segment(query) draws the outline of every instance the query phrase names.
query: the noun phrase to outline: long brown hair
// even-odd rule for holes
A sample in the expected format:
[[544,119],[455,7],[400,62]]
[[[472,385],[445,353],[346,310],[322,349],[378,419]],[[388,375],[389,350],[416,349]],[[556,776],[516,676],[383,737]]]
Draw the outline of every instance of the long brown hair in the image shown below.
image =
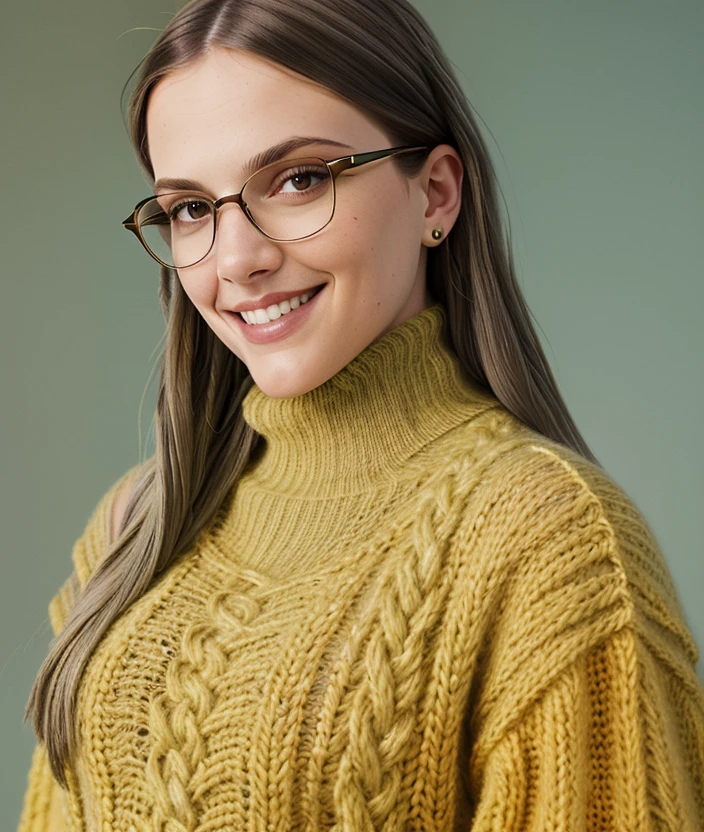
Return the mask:
[[[389,146],[452,144],[463,160],[462,208],[449,236],[439,246],[428,249],[427,278],[429,293],[446,309],[450,340],[468,376],[492,393],[524,424],[599,464],[577,429],[558,390],[515,276],[510,241],[505,239],[498,207],[496,176],[478,126],[446,56],[426,22],[406,0],[191,0],[174,16],[135,71],[141,70],[128,104],[129,131],[139,163],[153,183],[154,175],[148,152],[146,117],[148,97],[157,82],[173,70],[187,66],[214,47],[243,49],[284,66],[323,85],[364,109],[388,135]],[[260,437],[242,420],[241,401],[253,382],[244,364],[215,336],[186,296],[175,271],[161,268],[160,300],[166,323],[166,339],[161,361],[156,413],[156,452],[141,468],[117,534],[82,591],[38,673],[26,708],[41,742],[45,742],[54,776],[65,787],[65,767],[73,757],[76,742],[74,709],[79,679],[91,652],[113,621],[148,588],[152,581],[193,544],[237,482]],[[411,154],[391,159],[404,176],[417,176],[425,159]]]

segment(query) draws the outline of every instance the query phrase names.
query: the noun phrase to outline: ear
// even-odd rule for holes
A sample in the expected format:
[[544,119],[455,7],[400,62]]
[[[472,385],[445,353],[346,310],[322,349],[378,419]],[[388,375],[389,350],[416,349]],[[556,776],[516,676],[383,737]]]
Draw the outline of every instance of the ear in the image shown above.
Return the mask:
[[[435,146],[428,156],[421,173],[421,183],[425,192],[427,205],[424,217],[422,244],[431,247],[437,246],[448,234],[455,222],[461,208],[462,185],[464,166],[458,152],[449,143]],[[433,230],[438,227],[442,229],[442,236],[438,241],[432,237]]]

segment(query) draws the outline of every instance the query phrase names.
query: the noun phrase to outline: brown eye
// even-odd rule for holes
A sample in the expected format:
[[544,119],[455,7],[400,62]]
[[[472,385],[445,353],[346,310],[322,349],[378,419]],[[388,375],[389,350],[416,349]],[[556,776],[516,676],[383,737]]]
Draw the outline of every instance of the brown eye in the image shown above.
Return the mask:
[[[314,189],[319,185],[321,181],[328,179],[329,175],[328,170],[324,169],[308,167],[290,170],[281,177],[277,186],[277,191],[283,193],[305,193]],[[284,188],[288,182],[292,183],[292,188]]]
[[305,190],[305,188],[310,186],[311,175],[308,173],[301,174],[297,174],[293,176],[288,180],[294,183],[294,187],[300,190]]
[[186,223],[199,221],[208,216],[211,212],[210,206],[205,202],[198,200],[182,200],[170,208],[168,213],[171,220],[178,219],[178,221]]

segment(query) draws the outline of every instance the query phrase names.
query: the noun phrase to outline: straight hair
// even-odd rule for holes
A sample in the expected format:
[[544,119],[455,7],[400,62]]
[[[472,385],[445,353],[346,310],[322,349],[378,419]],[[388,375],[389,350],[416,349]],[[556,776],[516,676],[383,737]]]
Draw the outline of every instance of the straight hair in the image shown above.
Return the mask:
[[[461,209],[451,233],[439,245],[428,250],[426,281],[429,294],[445,308],[450,342],[467,376],[494,396],[522,423],[600,466],[570,416],[540,344],[515,275],[510,234],[505,236],[497,201],[498,181],[477,123],[449,61],[427,23],[408,0],[191,0],[177,12],[127,81],[140,71],[127,108],[129,133],[140,166],[153,184],[154,174],[148,150],[146,115],[150,91],[171,71],[187,67],[215,48],[246,50],[319,83],[358,106],[387,134],[390,146],[451,144],[460,154],[464,168]],[[161,267],[159,297],[167,331],[160,364],[155,421],[155,454],[141,464],[118,531],[76,600],[37,675],[29,697],[25,718],[31,718],[39,740],[45,744],[55,780],[67,787],[66,769],[76,750],[75,706],[79,681],[93,649],[119,615],[144,594],[156,578],[191,547],[235,487],[260,438],[243,418],[240,404],[253,382],[246,366],[212,332],[184,292],[176,271]],[[413,153],[390,159],[404,177],[419,174],[426,155]]]

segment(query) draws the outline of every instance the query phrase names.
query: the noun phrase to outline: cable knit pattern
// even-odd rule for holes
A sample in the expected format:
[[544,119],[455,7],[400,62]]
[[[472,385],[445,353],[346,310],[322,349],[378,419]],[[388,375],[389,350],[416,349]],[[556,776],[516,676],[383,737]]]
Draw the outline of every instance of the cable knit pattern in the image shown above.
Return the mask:
[[[476,832],[700,832],[704,827],[704,692],[694,670],[699,655],[658,543],[634,503],[604,471],[518,422],[493,396],[466,378],[448,341],[444,310],[436,304],[382,336],[325,384],[295,399],[270,399],[255,384],[243,402],[243,417],[264,437],[237,486],[194,545],[110,628],[90,658],[78,691],[79,754],[71,767],[67,794],[55,784],[40,745],[33,758],[19,832]],[[77,595],[104,551],[112,499],[133,468],[99,502],[73,550],[74,572],[50,603],[52,625],[58,633]]]

